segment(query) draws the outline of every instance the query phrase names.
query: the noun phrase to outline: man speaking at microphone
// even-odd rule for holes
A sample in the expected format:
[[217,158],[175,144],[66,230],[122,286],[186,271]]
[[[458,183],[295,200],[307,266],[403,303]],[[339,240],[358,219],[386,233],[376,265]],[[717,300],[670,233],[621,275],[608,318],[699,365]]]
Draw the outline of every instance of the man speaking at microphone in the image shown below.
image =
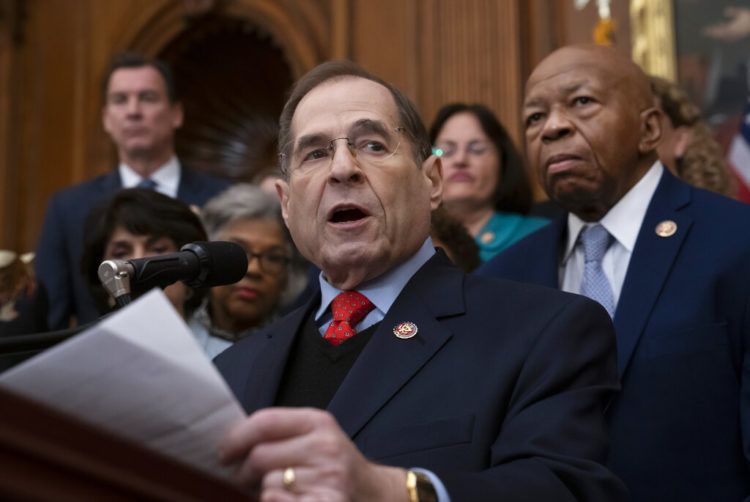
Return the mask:
[[613,330],[605,310],[587,299],[551,290],[465,275],[434,249],[429,237],[431,211],[440,204],[443,184],[439,159],[430,155],[429,139],[413,105],[394,87],[350,63],[336,62],[318,66],[297,83],[280,117],[281,166],[285,178],[277,182],[284,218],[299,251],[320,268],[320,293],[303,306],[256,335],[234,345],[215,360],[218,367],[250,416],[228,432],[219,452],[224,462],[237,465],[236,479],[265,500],[556,500],[621,500],[623,486],[602,465],[607,449],[602,409],[617,387]]

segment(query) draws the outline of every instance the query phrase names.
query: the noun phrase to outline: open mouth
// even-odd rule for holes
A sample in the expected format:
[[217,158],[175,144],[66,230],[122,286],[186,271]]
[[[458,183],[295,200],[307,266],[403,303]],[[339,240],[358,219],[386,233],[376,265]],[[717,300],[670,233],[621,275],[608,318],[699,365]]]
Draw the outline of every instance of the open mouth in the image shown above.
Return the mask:
[[343,206],[334,209],[330,215],[329,221],[333,223],[343,223],[359,221],[369,216],[369,214],[361,208],[352,206]]

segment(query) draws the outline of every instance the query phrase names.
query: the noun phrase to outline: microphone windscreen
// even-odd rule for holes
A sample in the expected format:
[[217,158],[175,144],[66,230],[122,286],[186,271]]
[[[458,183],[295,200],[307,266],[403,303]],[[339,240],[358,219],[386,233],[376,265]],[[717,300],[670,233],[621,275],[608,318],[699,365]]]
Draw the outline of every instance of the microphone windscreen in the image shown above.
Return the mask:
[[199,280],[199,284],[187,284],[194,287],[211,287],[236,283],[246,274],[248,265],[247,254],[241,246],[233,242],[217,241],[197,242],[186,245],[181,249],[195,252],[202,258],[201,253],[208,257],[207,269],[208,273]]

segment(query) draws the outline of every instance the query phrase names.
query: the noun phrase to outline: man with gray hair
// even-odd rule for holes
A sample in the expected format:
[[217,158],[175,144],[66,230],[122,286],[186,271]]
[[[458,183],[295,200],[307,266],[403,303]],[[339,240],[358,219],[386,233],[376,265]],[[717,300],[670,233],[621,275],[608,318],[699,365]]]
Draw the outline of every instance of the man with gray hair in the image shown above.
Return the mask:
[[617,387],[612,326],[604,310],[588,299],[536,287],[466,276],[433,247],[429,237],[431,212],[440,204],[443,186],[440,160],[431,154],[426,132],[413,105],[396,88],[349,62],[332,62],[315,68],[297,83],[281,115],[280,141],[284,179],[277,181],[284,219],[301,253],[320,268],[320,292],[306,304],[263,331],[234,345],[214,361],[250,416],[230,430],[220,448],[221,459],[237,466],[236,479],[264,500],[380,500],[397,501],[464,500],[621,500],[622,486],[601,464],[607,449],[602,410]]

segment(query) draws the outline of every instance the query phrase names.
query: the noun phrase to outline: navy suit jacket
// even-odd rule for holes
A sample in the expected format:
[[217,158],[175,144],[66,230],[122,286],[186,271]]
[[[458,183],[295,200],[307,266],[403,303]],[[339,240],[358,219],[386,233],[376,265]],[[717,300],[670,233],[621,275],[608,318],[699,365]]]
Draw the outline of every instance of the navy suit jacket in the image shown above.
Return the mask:
[[[429,468],[441,478],[454,500],[621,500],[623,485],[603,467],[607,442],[603,414],[604,403],[617,388],[613,329],[604,309],[586,299],[538,287],[466,276],[439,253],[425,264],[408,283],[366,345],[327,408],[367,458],[386,465]],[[273,405],[295,335],[320,302],[320,294],[273,325],[232,346],[214,360],[245,410],[250,412]],[[392,328],[408,320],[418,325],[418,335],[405,341],[394,336]]]
[[[53,194],[48,205],[35,259],[36,275],[46,288],[49,300],[48,324],[51,329],[67,329],[71,315],[75,316],[80,324],[96,320],[99,314],[81,272],[81,261],[84,237],[84,223],[91,209],[113,196],[122,186],[118,170],[110,172]],[[177,198],[188,204],[202,205],[210,198],[230,186],[228,181],[182,167]]]
[[[614,316],[622,390],[608,410],[612,442],[608,465],[628,486],[635,501],[738,501],[750,495],[750,356],[750,207],[682,183],[665,170],[647,211],[637,239]],[[479,269],[476,273],[559,288],[559,266],[567,231],[566,216],[526,238]],[[670,237],[659,237],[654,230],[664,219],[676,222],[677,232]]]

